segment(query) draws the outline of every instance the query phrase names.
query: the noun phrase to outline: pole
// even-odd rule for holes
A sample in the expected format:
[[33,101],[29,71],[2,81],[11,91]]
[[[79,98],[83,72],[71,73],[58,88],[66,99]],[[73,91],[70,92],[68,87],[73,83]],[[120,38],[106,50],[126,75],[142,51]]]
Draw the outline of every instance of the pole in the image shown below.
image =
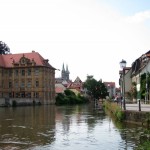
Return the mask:
[[147,102],[147,70],[146,72],[146,90],[145,101],[145,105]]
[[139,111],[141,111],[141,81],[140,70],[139,72],[139,78],[140,84],[140,88],[138,92],[139,104]]
[[125,72],[123,68],[123,107],[125,111],[126,109],[125,96]]
[[141,111],[141,107],[140,98],[138,102],[139,104],[139,111]]

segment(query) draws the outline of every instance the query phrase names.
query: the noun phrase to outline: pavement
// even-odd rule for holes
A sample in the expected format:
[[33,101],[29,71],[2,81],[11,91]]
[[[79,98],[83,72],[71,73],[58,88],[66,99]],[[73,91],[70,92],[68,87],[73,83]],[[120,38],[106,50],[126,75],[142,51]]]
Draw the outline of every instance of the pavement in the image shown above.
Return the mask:
[[[130,110],[139,111],[139,104],[138,103],[136,104],[126,104],[126,110]],[[150,104],[141,104],[141,111],[150,112]]]

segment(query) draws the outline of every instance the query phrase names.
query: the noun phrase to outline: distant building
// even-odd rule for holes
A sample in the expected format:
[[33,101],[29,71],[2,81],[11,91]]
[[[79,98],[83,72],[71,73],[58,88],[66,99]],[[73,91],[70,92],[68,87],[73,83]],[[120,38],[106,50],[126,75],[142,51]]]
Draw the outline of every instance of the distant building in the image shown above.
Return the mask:
[[66,69],[65,70],[64,63],[63,64],[61,74],[61,78],[64,80],[69,81],[69,75],[70,73],[68,69],[68,65],[66,65]]
[[104,84],[106,87],[109,94],[110,99],[111,98],[115,97],[116,93],[116,89],[115,82],[104,82]]
[[12,105],[13,101],[16,101],[18,105],[19,104],[31,104],[35,103],[48,104],[54,104],[55,102],[55,68],[50,65],[48,61],[48,59],[44,59],[38,52],[33,51],[30,53],[10,54],[4,55],[0,55],[0,105],[6,105],[4,104]]
[[69,65],[66,65],[66,69],[65,70],[64,64],[64,62],[62,68],[61,73],[61,77],[57,78],[55,78],[55,82],[56,84],[61,83],[66,87],[67,87],[68,83],[72,82],[71,81],[69,77],[70,71],[69,73],[68,66]]
[[56,96],[60,93],[62,93],[63,94],[66,89],[66,88],[63,84],[59,83],[58,83],[56,84],[55,85],[55,92]]
[[76,93],[80,93],[81,94],[83,90],[83,83],[79,77],[77,77],[74,82],[72,82],[69,84],[68,85],[67,89],[69,89],[75,92]]

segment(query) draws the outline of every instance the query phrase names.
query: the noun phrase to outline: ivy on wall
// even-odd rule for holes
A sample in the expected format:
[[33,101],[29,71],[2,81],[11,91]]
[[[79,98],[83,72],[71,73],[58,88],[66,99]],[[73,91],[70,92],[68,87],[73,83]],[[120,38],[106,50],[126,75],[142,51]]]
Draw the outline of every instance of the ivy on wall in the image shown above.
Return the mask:
[[[146,73],[142,74],[141,77],[140,83],[141,87],[140,86],[141,90],[140,88],[141,99],[144,99],[146,94]],[[150,74],[148,71],[147,76],[147,82],[148,86],[147,84],[148,88],[148,92],[150,88]]]

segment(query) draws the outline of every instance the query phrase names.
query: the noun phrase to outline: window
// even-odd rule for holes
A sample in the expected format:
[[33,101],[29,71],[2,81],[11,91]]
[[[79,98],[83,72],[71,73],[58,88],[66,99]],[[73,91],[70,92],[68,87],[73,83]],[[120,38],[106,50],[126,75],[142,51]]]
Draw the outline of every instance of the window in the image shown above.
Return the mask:
[[25,93],[23,91],[21,94],[22,99],[23,98],[25,97]]
[[28,76],[31,76],[31,69],[28,69]]
[[17,98],[21,95],[19,93],[15,93],[15,97]]
[[35,98],[39,98],[39,93],[37,92],[35,92],[34,95]]
[[26,93],[26,97],[29,98],[31,98],[31,93]]
[[25,58],[22,58],[21,60],[21,64],[25,64]]
[[22,87],[26,86],[25,85],[24,81],[22,81],[21,86]]
[[12,74],[12,70],[9,70],[9,75],[11,78]]
[[18,70],[15,70],[15,76],[18,76]]
[[21,70],[21,75],[24,76],[25,76],[25,70],[23,70],[25,69]]
[[2,69],[2,76],[4,76],[4,71]]
[[27,83],[27,87],[31,87],[31,81],[28,81]]
[[9,93],[9,98],[12,98],[12,93]]
[[35,86],[35,87],[39,87],[39,81],[36,81]]
[[4,81],[2,79],[2,88],[4,88]]
[[15,84],[15,88],[18,88],[18,81],[16,81]]
[[35,75],[37,76],[39,73],[39,68],[35,68]]
[[9,81],[9,85],[8,85],[10,89],[12,87],[12,83],[13,82]]
[[12,93],[9,93],[9,97],[12,98]]

